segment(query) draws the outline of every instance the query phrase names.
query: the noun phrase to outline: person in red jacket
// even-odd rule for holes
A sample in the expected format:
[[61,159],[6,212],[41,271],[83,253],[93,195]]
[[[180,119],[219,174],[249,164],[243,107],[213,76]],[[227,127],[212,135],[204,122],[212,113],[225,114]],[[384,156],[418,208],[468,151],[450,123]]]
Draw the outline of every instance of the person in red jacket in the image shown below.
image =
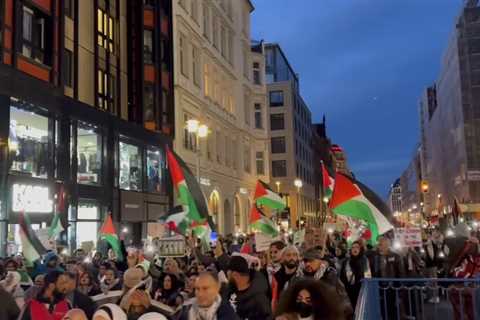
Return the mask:
[[54,270],[50,272],[45,276],[44,285],[37,296],[28,303],[23,310],[19,318],[22,320],[61,320],[69,310],[70,307],[63,293],[67,284],[67,278],[62,272]]

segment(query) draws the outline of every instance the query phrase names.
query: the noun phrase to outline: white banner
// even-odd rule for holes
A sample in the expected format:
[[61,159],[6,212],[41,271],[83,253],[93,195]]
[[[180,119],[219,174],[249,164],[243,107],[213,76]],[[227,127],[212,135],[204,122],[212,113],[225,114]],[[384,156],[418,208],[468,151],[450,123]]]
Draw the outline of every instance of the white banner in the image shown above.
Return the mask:
[[413,228],[395,228],[394,231],[395,237],[395,241],[398,241],[402,246],[407,247],[418,247],[422,246],[423,242],[422,241],[421,228],[417,228],[411,227]]

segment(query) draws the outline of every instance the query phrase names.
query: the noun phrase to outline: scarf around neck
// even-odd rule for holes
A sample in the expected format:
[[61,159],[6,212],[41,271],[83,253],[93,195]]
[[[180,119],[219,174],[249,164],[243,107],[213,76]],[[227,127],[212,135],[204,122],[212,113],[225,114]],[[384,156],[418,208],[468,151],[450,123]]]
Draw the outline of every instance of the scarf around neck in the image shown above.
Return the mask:
[[222,300],[220,296],[218,295],[214,302],[210,307],[206,308],[205,308],[198,306],[197,300],[195,299],[189,311],[188,316],[188,320],[217,320],[217,311],[221,304]]

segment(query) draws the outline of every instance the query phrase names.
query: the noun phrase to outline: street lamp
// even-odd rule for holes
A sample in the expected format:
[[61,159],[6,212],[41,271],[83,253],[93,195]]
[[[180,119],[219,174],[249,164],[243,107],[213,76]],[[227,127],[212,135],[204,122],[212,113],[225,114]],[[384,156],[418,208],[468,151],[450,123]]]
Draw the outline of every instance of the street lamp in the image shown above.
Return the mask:
[[294,180],[294,185],[297,189],[297,204],[296,202],[297,208],[297,219],[298,219],[300,215],[299,216],[300,210],[300,190],[303,186],[303,184],[302,180],[297,178],[297,179]]
[[195,134],[196,142],[196,151],[195,149],[196,157],[196,174],[199,184],[200,182],[200,163],[201,149],[199,144],[200,142],[199,138],[205,138],[208,136],[209,130],[208,126],[204,124],[199,124],[201,123],[197,120],[195,119],[191,119],[186,122],[187,131],[192,134]]

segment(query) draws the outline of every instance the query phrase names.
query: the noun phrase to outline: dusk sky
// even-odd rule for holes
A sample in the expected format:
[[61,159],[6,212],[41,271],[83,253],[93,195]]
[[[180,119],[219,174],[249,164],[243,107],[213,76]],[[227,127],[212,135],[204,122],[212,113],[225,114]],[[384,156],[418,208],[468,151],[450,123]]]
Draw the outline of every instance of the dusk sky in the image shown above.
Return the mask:
[[350,167],[360,180],[385,197],[389,186],[403,171],[412,157],[419,138],[418,104],[423,88],[435,82],[440,70],[441,60],[463,1],[459,0],[254,0],[255,11],[252,16],[252,38],[280,44],[295,71],[300,74],[300,87],[302,95],[312,112],[314,122],[319,122],[325,113],[327,120],[327,131],[333,142],[339,144],[345,149]]

